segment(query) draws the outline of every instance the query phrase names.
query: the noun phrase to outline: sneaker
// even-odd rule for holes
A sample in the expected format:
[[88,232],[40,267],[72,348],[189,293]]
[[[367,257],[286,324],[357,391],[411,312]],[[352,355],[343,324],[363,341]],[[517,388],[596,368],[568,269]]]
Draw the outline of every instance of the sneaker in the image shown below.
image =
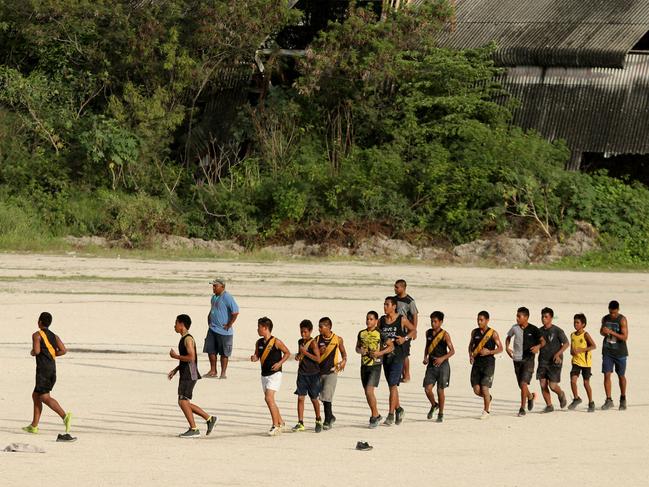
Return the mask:
[[434,411],[438,408],[438,404],[436,403],[433,405],[432,405],[427,415],[427,419],[430,420],[432,419],[434,415]]
[[187,431],[179,435],[180,438],[197,438],[201,436],[200,432],[196,427],[195,429],[189,428]]
[[71,412],[67,412],[64,417],[63,420],[63,421],[65,428],[65,433],[69,433],[71,428],[71,424],[72,414]]
[[438,423],[442,423],[443,421],[443,414],[438,414],[436,421]]
[[573,400],[568,407],[569,410],[574,410],[578,405],[582,403],[582,399],[580,398],[574,398]]
[[391,426],[395,423],[394,422],[395,417],[394,413],[389,413],[382,425]]
[[77,440],[77,438],[72,436],[68,433],[64,433],[66,434],[58,434],[56,441],[59,442],[73,442]]
[[554,412],[554,408],[553,405],[547,405],[542,411],[542,413],[549,413]]
[[400,425],[402,423],[405,412],[403,408],[399,407],[398,407],[395,412],[395,423],[396,425]]
[[315,425],[315,431],[316,433],[320,433],[323,429],[323,425],[322,421],[320,421],[316,420]]
[[333,428],[333,425],[336,421],[336,417],[332,415],[331,419],[330,420],[330,428]]
[[595,406],[595,402],[593,401],[592,401],[588,403],[588,412],[595,412],[596,408]]
[[210,416],[206,423],[207,423],[207,427],[206,436],[209,436],[218,420],[218,416]]
[[526,412],[524,408],[520,408],[518,414],[519,417],[525,416],[526,414]]
[[563,393],[559,396],[559,400],[560,408],[563,409],[565,408],[567,404],[567,400],[565,392],[561,392]]
[[479,419],[481,420],[485,420],[489,419],[490,415],[491,414],[487,411],[483,410],[482,414]]
[[369,428],[372,429],[373,429],[379,426],[380,423],[379,423],[382,418],[380,415],[375,417],[370,417],[369,424]]
[[28,433],[33,434],[38,434],[38,427],[35,427],[30,424],[30,425],[27,426],[22,428],[22,430]]
[[610,409],[614,407],[614,404],[611,398],[607,398],[601,408],[602,410],[606,410]]
[[620,397],[619,408],[620,411],[626,410],[627,406],[626,405],[626,398],[624,398]]
[[536,393],[532,393],[532,397],[528,399],[527,404],[527,409],[528,411],[532,411],[534,407],[534,401],[536,398]]
[[368,451],[373,449],[373,447],[366,442],[364,442],[359,441],[356,445],[356,450],[364,451]]
[[305,427],[303,423],[301,422],[299,422],[292,428],[292,432],[300,432],[305,431]]
[[323,429],[325,430],[329,430],[333,428],[333,424],[334,424],[336,420],[335,416],[332,416],[330,420],[329,421],[325,420],[325,421],[323,424]]
[[281,434],[281,426],[277,426],[273,425],[268,432],[268,436],[276,436],[280,434]]

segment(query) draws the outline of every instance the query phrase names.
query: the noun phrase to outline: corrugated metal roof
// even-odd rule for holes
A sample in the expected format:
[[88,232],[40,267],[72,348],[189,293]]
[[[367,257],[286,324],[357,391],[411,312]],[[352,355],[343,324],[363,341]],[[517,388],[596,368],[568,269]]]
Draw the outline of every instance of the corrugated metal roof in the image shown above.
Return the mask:
[[456,0],[456,17],[453,27],[449,25],[440,38],[440,46],[460,49],[481,47],[495,41],[498,46],[496,62],[503,66],[532,65],[541,66],[588,67],[623,67],[625,56],[649,29],[649,0]]
[[521,67],[509,68],[501,80],[507,91],[520,101],[520,106],[514,110],[514,123],[526,129],[535,129],[550,140],[565,139],[572,150],[579,152],[603,152],[635,154],[649,154],[649,54],[629,54],[627,58],[625,69],[597,68],[559,68]]

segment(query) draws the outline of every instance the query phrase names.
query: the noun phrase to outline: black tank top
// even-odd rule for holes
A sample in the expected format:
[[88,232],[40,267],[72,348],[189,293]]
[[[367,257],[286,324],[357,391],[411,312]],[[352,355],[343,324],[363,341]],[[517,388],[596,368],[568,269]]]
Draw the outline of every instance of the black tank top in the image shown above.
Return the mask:
[[[628,356],[628,350],[626,341],[619,340],[615,337],[608,338],[604,336],[602,352],[605,355],[612,357],[619,358]],[[602,318],[602,325],[617,333],[621,333],[621,324],[624,317],[621,313],[616,318],[612,318],[609,314]]]
[[[55,357],[52,356],[42,336],[39,337],[41,351],[36,357],[37,371],[45,371],[52,372],[56,370]],[[56,335],[48,329],[42,329],[49,341],[55,352],[58,350],[56,338]]]
[[405,356],[403,346],[396,343],[396,337],[405,337],[408,331],[404,329],[401,323],[402,321],[402,316],[398,315],[396,319],[392,323],[388,323],[385,315],[380,318],[379,325],[381,336],[383,342],[390,339],[393,340],[394,346],[394,351],[386,357],[386,361],[391,362],[396,362],[403,361]]
[[[260,360],[261,368],[261,376],[269,376],[277,372],[282,372],[281,366],[276,372],[272,370],[273,365],[281,361],[282,357],[282,351],[274,344],[267,356],[265,361],[261,364],[261,359],[268,343],[264,338],[260,338],[257,342],[257,353]],[[274,337],[270,336],[268,342]]]
[[[321,375],[327,375],[332,373],[335,365],[335,358],[338,351],[338,345],[336,345],[332,351],[319,365],[319,371]],[[331,337],[327,338],[320,334],[317,339],[318,341],[318,346],[320,350],[321,358],[332,339],[335,335],[332,333]]]
[[[473,352],[483,339],[484,335],[490,329],[488,326],[483,334],[479,327],[473,330],[471,336],[471,351]],[[493,355],[483,356],[479,355],[474,358],[474,364],[478,366],[486,366],[495,365],[495,358]],[[488,350],[494,350],[497,348],[496,343],[492,336],[483,347]]]
[[[180,380],[190,380],[195,381],[201,378],[197,366],[197,357],[196,348],[194,343],[195,358],[193,362],[189,362],[179,361],[179,374]],[[178,345],[179,355],[183,356],[188,354],[188,350],[186,346],[186,339],[189,338],[193,339],[192,335],[188,334],[182,336]]]
[[[320,367],[319,363],[315,361],[308,357],[304,356],[300,361],[298,371],[299,374],[304,375],[316,375],[320,373]],[[304,339],[299,339],[298,344],[298,348],[306,343]],[[312,354],[312,346],[310,343],[308,352]],[[310,339],[308,341],[314,340],[316,339]]]
[[[448,347],[446,339],[442,337],[439,341],[436,346],[429,355],[429,357],[435,358],[443,356],[448,353]],[[429,328],[426,332],[426,350],[428,350],[433,341],[437,335],[433,335],[433,330]],[[439,330],[438,334],[443,332],[443,330]]]

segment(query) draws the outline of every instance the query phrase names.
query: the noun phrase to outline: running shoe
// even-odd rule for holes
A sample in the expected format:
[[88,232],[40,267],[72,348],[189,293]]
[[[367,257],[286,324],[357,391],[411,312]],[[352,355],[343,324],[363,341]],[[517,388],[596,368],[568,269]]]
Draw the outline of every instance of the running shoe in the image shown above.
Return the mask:
[[596,408],[595,403],[596,402],[592,401],[588,403],[588,412],[595,412]]
[[427,415],[427,419],[430,420],[432,419],[434,415],[434,411],[438,408],[438,404],[436,403],[432,405]]
[[207,427],[206,436],[209,436],[213,429],[215,425],[218,421],[218,417],[216,416],[210,416],[210,417],[207,421]]
[[315,425],[315,431],[316,433],[320,433],[323,429],[323,425],[322,421],[320,421],[316,420]]
[[394,422],[395,417],[394,413],[389,413],[382,425],[391,426],[395,423]]
[[268,436],[276,436],[280,434],[281,434],[281,426],[276,426],[274,424],[268,432]]
[[611,398],[607,398],[601,408],[603,410],[607,410],[613,408],[614,406],[613,400]]
[[71,424],[72,414],[71,412],[67,412],[63,419],[63,421],[65,428],[65,433],[69,433],[71,428]]
[[369,428],[372,429],[378,427],[383,416],[379,415],[375,417],[370,417],[369,424]]
[[527,407],[528,411],[532,411],[534,407],[534,402],[536,398],[536,393],[532,393],[532,397],[527,399],[529,400],[527,402]]
[[395,412],[395,423],[396,425],[400,425],[402,423],[405,412],[403,408],[399,407],[398,407]]
[[73,442],[77,440],[77,438],[72,436],[68,433],[64,433],[66,434],[58,434],[56,441],[59,442]]
[[436,421],[438,423],[442,423],[443,421],[443,414],[438,414]]
[[373,449],[373,447],[366,442],[363,442],[359,441],[358,443],[357,441],[356,449],[362,451],[368,451]]
[[518,414],[519,417],[525,416],[526,414],[526,412],[524,408],[520,408]]
[[33,434],[38,434],[39,429],[37,428],[39,427],[35,427],[30,424],[30,425],[27,426],[22,428],[22,430],[28,433]]
[[542,413],[549,413],[554,412],[554,408],[553,405],[547,405],[542,411]]
[[626,410],[627,407],[626,402],[626,398],[624,398],[620,397],[619,408],[620,411]]
[[490,415],[491,414],[487,411],[483,410],[482,414],[479,419],[481,420],[485,420],[489,419]]
[[300,432],[305,431],[306,428],[302,422],[298,422],[292,429],[292,432]]
[[187,431],[179,435],[180,438],[197,438],[201,436],[200,432],[197,428],[191,429],[193,428],[189,428]]
[[574,410],[578,405],[582,403],[582,399],[580,398],[574,398],[573,400],[568,407],[569,410]]
[[567,400],[565,392],[561,392],[563,393],[559,396],[559,400],[560,408],[563,409],[565,408],[567,404]]

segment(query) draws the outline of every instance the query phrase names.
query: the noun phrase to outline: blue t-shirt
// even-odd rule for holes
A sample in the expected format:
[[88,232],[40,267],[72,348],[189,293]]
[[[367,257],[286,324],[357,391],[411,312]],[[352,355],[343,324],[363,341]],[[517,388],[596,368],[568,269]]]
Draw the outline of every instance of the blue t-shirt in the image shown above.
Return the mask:
[[223,335],[233,335],[233,328],[226,330],[224,327],[230,319],[231,314],[239,312],[239,308],[236,302],[230,293],[225,291],[220,295],[214,294],[211,299],[211,308],[209,316],[209,327],[214,332]]

